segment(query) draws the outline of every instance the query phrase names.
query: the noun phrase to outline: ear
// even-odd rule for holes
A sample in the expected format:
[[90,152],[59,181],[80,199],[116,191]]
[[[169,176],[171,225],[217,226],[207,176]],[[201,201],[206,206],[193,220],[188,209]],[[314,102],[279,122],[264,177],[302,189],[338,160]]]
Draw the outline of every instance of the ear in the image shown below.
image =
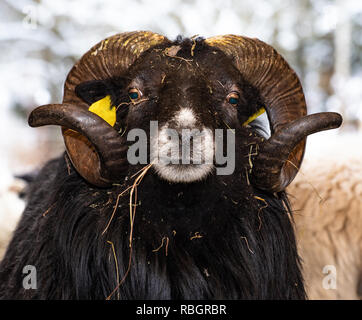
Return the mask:
[[116,112],[117,110],[116,106],[118,105],[120,99],[122,99],[123,93],[122,89],[125,88],[124,79],[108,79],[106,80],[97,80],[85,82],[78,85],[75,89],[76,95],[86,102],[89,106],[88,110],[96,114],[112,126],[114,126],[117,120]]
[[104,80],[94,80],[92,81],[88,81],[80,84],[76,86],[75,91],[76,95],[83,100],[89,105],[91,105],[95,102],[100,100],[108,95],[112,96],[115,90],[114,85],[110,81]]
[[246,126],[257,118],[261,115],[266,111],[264,107],[261,107],[260,109],[250,116],[249,117],[242,125],[242,126]]

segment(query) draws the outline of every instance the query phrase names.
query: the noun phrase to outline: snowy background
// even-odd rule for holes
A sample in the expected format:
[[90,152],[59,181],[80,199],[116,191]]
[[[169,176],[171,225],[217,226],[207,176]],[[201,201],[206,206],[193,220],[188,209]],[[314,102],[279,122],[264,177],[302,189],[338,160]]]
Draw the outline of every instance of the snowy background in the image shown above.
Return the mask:
[[282,53],[301,78],[310,113],[321,111],[336,111],[342,113],[345,121],[342,128],[331,133],[310,138],[306,155],[321,151],[320,146],[333,148],[333,141],[353,141],[354,145],[351,149],[362,148],[362,139],[358,132],[362,132],[362,0],[356,0],[211,0],[123,0],[119,1],[101,0],[0,0],[0,199],[6,199],[0,206],[0,220],[8,209],[9,200],[17,215],[23,206],[21,201],[14,205],[17,187],[14,183],[13,175],[26,173],[41,166],[45,161],[63,152],[63,145],[59,128],[48,128],[30,129],[27,124],[27,117],[30,111],[38,105],[61,102],[63,85],[66,76],[74,62],[93,45],[107,36],[120,32],[136,30],[149,30],[163,34],[172,39],[179,35],[192,36],[196,34],[206,37],[230,33],[256,37],[272,45]]

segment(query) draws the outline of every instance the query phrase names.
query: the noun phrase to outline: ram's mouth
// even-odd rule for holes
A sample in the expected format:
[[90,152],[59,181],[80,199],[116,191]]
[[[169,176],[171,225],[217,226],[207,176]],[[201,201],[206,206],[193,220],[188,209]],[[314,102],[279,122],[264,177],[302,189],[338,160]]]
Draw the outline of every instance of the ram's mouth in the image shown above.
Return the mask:
[[159,177],[167,181],[174,183],[189,183],[203,180],[211,173],[214,167],[212,164],[192,165],[159,165],[155,164],[155,170]]

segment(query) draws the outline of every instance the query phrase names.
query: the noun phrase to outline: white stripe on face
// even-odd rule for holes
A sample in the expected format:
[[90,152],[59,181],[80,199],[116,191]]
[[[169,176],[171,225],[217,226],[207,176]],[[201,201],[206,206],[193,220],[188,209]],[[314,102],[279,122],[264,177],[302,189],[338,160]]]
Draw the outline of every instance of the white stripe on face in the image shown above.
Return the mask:
[[195,126],[196,122],[196,117],[192,109],[188,108],[183,108],[175,115],[174,120],[177,126],[181,128]]

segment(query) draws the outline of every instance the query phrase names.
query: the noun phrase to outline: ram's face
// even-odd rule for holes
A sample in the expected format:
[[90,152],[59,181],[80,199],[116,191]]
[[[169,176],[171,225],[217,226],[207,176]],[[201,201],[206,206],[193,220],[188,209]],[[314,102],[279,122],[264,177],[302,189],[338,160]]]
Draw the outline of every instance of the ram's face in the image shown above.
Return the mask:
[[192,47],[182,48],[176,44],[167,48],[155,49],[141,58],[130,70],[130,79],[126,88],[130,101],[125,121],[129,129],[136,128],[144,128],[149,135],[150,121],[157,121],[157,135],[150,138],[150,158],[154,163],[155,171],[163,178],[172,182],[190,182],[200,180],[204,178],[214,170],[214,154],[217,147],[214,142],[215,129],[238,128],[254,111],[257,104],[255,100],[248,103],[249,93],[245,94],[243,83],[240,74],[222,52],[207,47],[191,52]]
[[90,104],[92,112],[96,102],[108,95],[115,118],[108,122],[123,134],[133,129],[143,129],[148,139],[144,142],[149,154],[148,161],[153,162],[156,171],[160,177],[171,182],[191,182],[201,180],[213,172],[215,164],[215,152],[225,145],[215,144],[215,129],[222,129],[223,140],[226,144],[226,129],[237,130],[260,106],[259,94],[245,82],[240,73],[224,53],[200,42],[197,47],[190,43],[182,45],[173,45],[154,48],[142,55],[129,69],[125,77],[87,83],[77,87],[77,94]]

